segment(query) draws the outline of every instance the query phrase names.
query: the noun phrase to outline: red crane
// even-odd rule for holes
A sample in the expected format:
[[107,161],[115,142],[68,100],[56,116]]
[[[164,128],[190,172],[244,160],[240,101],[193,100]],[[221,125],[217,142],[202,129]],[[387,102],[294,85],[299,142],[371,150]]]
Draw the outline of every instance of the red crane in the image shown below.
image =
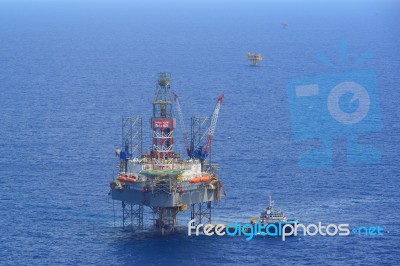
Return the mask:
[[192,138],[190,147],[189,145],[186,128],[184,123],[182,111],[179,100],[178,96],[174,93],[174,100],[175,100],[178,113],[178,118],[183,132],[183,136],[185,148],[189,157],[191,158],[203,160],[208,156],[211,146],[212,140],[215,130],[221,105],[224,96],[222,93],[218,98],[213,114],[212,113],[210,124],[208,128],[205,132],[207,134],[207,138],[205,144],[203,143],[198,144],[195,146]]
[[224,94],[221,94],[218,98],[213,114],[211,118],[210,126],[208,130],[206,144],[204,150],[204,158],[207,157],[208,153],[210,149],[212,140],[215,130],[216,125],[218,118],[219,112],[223,98],[224,98]]

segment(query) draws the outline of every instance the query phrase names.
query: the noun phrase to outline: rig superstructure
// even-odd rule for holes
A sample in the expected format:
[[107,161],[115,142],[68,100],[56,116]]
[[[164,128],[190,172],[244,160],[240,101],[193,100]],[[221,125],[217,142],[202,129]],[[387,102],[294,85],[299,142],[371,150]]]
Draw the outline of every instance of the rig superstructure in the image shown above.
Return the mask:
[[[216,166],[206,161],[211,149],[211,144],[215,129],[221,104],[223,99],[223,95],[219,96],[212,117],[191,117],[191,138],[189,142],[178,97],[175,93],[173,98],[170,91],[170,75],[166,73],[160,73],[153,102],[153,115],[151,119],[152,139],[152,148],[148,154],[142,153],[142,116],[136,116],[122,118],[122,148],[115,151],[119,159],[119,173],[110,184],[111,189],[110,194],[113,200],[122,201],[123,227],[130,221],[132,226],[143,229],[143,206],[151,207],[153,215],[153,224],[163,235],[174,231],[177,225],[177,214],[190,208],[191,214],[191,219],[195,219],[199,223],[211,223],[211,202],[220,200],[222,192],[222,184],[216,173]],[[175,104],[183,136],[184,143],[188,158],[184,160],[181,155],[174,152],[176,120],[173,116],[173,100]]]

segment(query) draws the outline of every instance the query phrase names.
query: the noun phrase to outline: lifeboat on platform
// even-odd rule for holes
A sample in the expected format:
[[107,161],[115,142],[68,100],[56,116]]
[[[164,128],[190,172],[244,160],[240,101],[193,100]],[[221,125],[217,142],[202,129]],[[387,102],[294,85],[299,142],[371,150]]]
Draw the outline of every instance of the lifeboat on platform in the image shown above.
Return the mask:
[[136,178],[133,176],[123,175],[119,175],[117,179],[118,180],[122,182],[125,182],[132,183],[136,182]]
[[208,182],[216,178],[213,178],[215,177],[208,175],[204,175],[206,176],[200,176],[194,177],[190,179],[190,183],[197,183],[204,182]]
[[136,182],[136,179],[133,177],[127,177],[125,182],[132,183]]

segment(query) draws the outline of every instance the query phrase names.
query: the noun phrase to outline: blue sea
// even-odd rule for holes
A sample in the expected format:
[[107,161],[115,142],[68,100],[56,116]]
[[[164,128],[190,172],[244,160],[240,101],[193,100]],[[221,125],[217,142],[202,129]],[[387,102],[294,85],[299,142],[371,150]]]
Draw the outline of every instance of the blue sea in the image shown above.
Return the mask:
[[[0,8],[0,265],[11,265],[292,265],[399,265],[400,222],[399,218],[400,188],[400,49],[400,2],[388,0],[343,1],[97,1],[1,0]],[[305,224],[318,223],[349,224],[350,228],[380,226],[384,235],[314,236],[298,236],[289,238],[255,237],[247,242],[244,236],[228,237],[188,236],[185,228],[190,216],[188,211],[179,213],[180,232],[165,238],[147,231],[134,233],[121,228],[121,204],[108,197],[109,183],[117,170],[114,149],[121,145],[121,117],[132,115],[143,115],[144,150],[149,151],[151,131],[149,122],[158,73],[171,72],[171,90],[179,94],[187,127],[193,114],[211,115],[219,93],[225,94],[213,141],[212,162],[220,165],[219,173],[226,195],[213,209],[213,223],[246,222],[266,207],[268,196],[272,194],[276,207]],[[369,162],[349,163],[346,145],[347,133],[343,135],[335,128],[320,127],[327,139],[332,139],[331,165],[326,167],[302,166],[299,159],[305,152],[321,145],[318,136],[306,125],[301,127],[311,138],[299,141],[295,137],[293,116],[304,115],[289,99],[288,81],[362,70],[372,70],[376,80],[370,100],[380,107],[376,117],[362,132],[353,131],[361,144],[374,146],[379,156]],[[262,52],[263,60],[257,68],[248,65],[246,52]],[[180,129],[176,129],[177,151],[184,151]],[[366,50],[371,55],[359,64],[354,64]],[[146,223],[150,224],[150,210],[145,209]],[[326,56],[325,64],[318,59],[318,54]]]

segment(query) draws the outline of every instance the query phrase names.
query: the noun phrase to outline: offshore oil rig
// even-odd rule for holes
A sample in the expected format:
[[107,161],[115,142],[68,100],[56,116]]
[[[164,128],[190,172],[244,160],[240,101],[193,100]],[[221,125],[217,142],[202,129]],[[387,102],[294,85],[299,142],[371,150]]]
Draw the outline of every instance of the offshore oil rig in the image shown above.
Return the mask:
[[[111,189],[110,193],[112,200],[122,201],[122,224],[124,228],[130,223],[131,228],[143,229],[143,210],[144,206],[151,208],[153,217],[153,226],[163,235],[173,232],[177,225],[177,213],[190,209],[192,219],[196,219],[196,223],[211,223],[211,202],[220,200],[222,193],[222,184],[216,173],[217,167],[206,158],[210,157],[212,141],[223,96],[218,97],[214,112],[211,117],[201,117],[197,116],[191,118],[191,137],[189,141],[178,96],[175,94],[171,95],[170,88],[171,79],[169,73],[160,73],[153,102],[153,115],[151,119],[152,139],[152,146],[150,152],[146,154],[142,153],[142,116],[126,117],[122,119],[122,147],[114,150],[119,159],[119,172],[110,184]],[[186,160],[180,154],[174,152],[176,120],[172,115],[173,101],[174,101],[180,124],[187,156]]]
[[258,65],[261,60],[262,62],[262,54],[258,53],[259,54],[248,52],[247,54],[247,58],[250,63],[252,66],[256,66]]

